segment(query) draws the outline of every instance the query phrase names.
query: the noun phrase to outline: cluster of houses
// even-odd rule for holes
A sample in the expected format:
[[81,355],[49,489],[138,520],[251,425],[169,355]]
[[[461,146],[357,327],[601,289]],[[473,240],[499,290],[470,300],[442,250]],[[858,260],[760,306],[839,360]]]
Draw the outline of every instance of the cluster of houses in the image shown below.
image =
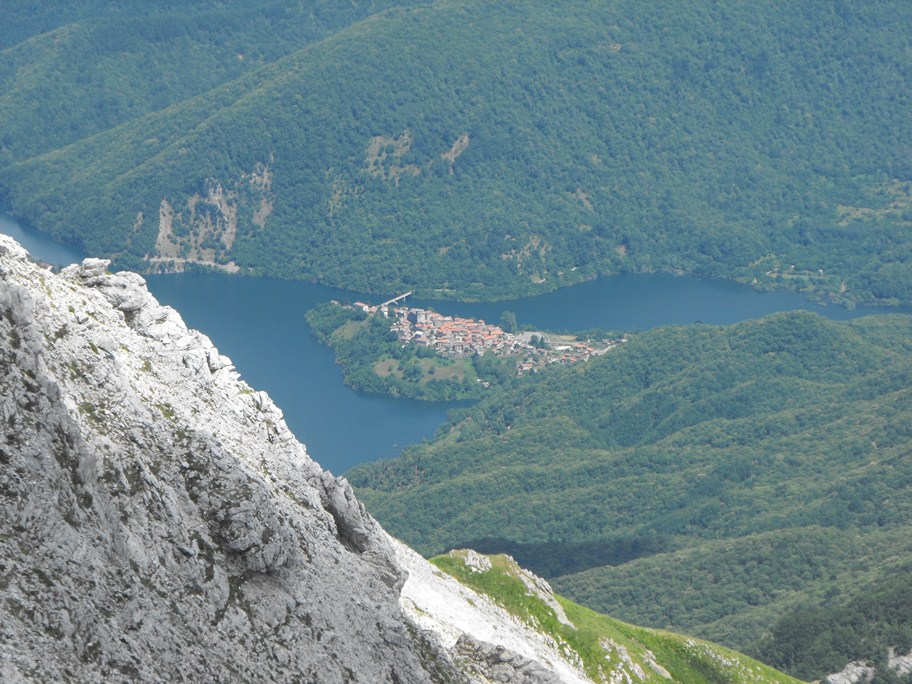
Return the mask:
[[403,344],[410,343],[432,348],[443,356],[458,357],[484,354],[489,351],[502,355],[511,354],[523,347],[522,341],[495,325],[486,324],[483,320],[476,320],[458,317],[446,316],[424,309],[402,307],[394,311],[395,319],[391,328]]
[[547,365],[554,364],[568,365],[587,360],[595,356],[601,356],[622,343],[626,342],[626,337],[616,340],[605,341],[602,346],[594,347],[591,342],[576,341],[570,344],[549,346],[543,349],[533,348],[533,352],[517,362],[517,370],[520,375],[532,372],[536,372]]
[[517,357],[517,370],[519,374],[534,372],[552,363],[571,364],[604,354],[624,340],[606,342],[605,346],[593,347],[590,343],[578,341],[569,344],[549,345],[546,333],[526,332],[514,335],[484,321],[443,315],[426,309],[401,307],[393,310],[393,323],[391,327],[402,344],[415,344],[433,349],[437,353],[449,357],[461,357],[484,354],[490,352],[496,355]]
[[564,344],[551,344],[548,335],[542,332],[508,333],[498,326],[479,320],[443,315],[433,311],[412,307],[393,307],[389,305],[411,294],[407,293],[378,306],[355,301],[353,307],[372,315],[380,314],[393,319],[391,329],[402,344],[414,344],[429,348],[443,356],[455,358],[492,353],[499,356],[517,357],[517,374],[533,373],[551,364],[568,365],[602,355],[624,342],[625,338],[604,341],[598,346],[593,346],[591,341],[575,341]]

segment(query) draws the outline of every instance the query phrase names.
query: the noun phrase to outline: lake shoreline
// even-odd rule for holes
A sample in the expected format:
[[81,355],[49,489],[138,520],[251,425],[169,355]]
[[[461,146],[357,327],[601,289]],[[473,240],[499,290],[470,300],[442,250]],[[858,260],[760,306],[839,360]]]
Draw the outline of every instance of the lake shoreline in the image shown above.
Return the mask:
[[[912,307],[895,300],[855,300],[829,287],[803,288],[797,285],[801,278],[813,280],[819,274],[790,272],[788,268],[779,271],[771,271],[764,274],[770,278],[765,281],[748,275],[721,276],[702,273],[690,273],[679,270],[632,270],[587,276],[573,282],[568,282],[531,294],[480,299],[471,295],[459,298],[457,289],[446,290],[447,295],[439,296],[442,290],[433,288],[415,288],[415,297],[422,301],[470,305],[481,304],[497,304],[544,296],[601,280],[629,276],[666,276],[732,283],[747,287],[758,293],[788,293],[803,297],[816,306],[837,306],[851,311],[857,307],[879,309],[884,313],[912,311]],[[130,268],[118,263],[116,257],[102,256],[111,259],[114,267],[134,270],[144,276],[190,273],[217,273],[238,277],[272,279],[291,282],[300,282],[348,292],[364,297],[385,299],[391,297],[392,293],[358,292],[340,286],[322,283],[310,278],[295,279],[257,274],[232,263],[228,265],[185,259],[156,257],[142,261],[149,267],[141,269]],[[21,241],[40,244],[42,249],[82,255],[77,261],[88,255],[77,246],[57,240],[48,233],[35,228],[14,214],[8,206],[0,204],[0,232],[6,232]],[[69,265],[50,261],[55,266]]]
[[[304,319],[307,310],[333,299],[381,301],[380,297],[306,282],[254,277],[235,277],[214,273],[185,273],[163,275],[145,274],[149,289],[161,303],[175,308],[188,325],[208,335],[223,354],[229,355],[250,386],[265,390],[282,409],[289,427],[307,446],[311,456],[337,475],[360,463],[397,456],[407,447],[431,438],[446,423],[449,410],[465,406],[472,402],[425,402],[353,391],[344,385],[342,369],[336,365],[333,352],[318,341]],[[782,292],[763,293],[735,282],[666,274],[627,274],[585,282],[538,296],[505,301],[470,303],[447,300],[411,299],[410,305],[434,310],[444,315],[496,321],[509,309],[523,325],[556,332],[599,329],[634,332],[667,325],[732,323],[786,310],[807,309],[834,319],[848,319],[871,313],[910,312],[861,306],[852,311],[831,305],[822,306],[797,293]],[[80,261],[83,256],[0,215],[0,232],[12,233],[37,259],[58,264]]]

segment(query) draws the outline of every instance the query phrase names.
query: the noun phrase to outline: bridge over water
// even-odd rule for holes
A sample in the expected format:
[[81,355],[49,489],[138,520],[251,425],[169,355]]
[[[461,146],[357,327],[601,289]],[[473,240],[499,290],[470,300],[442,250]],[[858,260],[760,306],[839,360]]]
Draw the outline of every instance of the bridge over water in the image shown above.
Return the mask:
[[413,294],[413,291],[409,291],[380,304],[379,307],[381,310],[389,307],[389,305],[393,304]]

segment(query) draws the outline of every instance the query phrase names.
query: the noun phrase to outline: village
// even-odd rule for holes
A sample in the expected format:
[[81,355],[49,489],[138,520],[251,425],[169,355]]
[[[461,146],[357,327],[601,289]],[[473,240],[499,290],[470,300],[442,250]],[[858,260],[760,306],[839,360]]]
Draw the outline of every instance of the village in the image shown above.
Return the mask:
[[593,341],[582,341],[570,336],[534,331],[525,331],[514,334],[503,330],[500,326],[473,319],[443,315],[430,310],[412,307],[391,307],[392,300],[377,307],[356,301],[354,307],[372,315],[382,315],[392,319],[391,329],[403,345],[412,344],[431,349],[442,356],[450,358],[459,358],[490,353],[501,357],[516,357],[516,371],[520,375],[536,372],[552,364],[570,365],[604,354],[624,342],[626,338],[600,341],[595,347]]

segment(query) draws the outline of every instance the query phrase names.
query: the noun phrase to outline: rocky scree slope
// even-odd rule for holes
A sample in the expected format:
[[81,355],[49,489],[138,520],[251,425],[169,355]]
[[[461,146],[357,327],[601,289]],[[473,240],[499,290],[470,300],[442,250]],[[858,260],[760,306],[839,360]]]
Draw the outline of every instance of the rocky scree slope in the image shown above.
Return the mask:
[[321,470],[286,427],[281,413],[265,394],[251,390],[203,334],[186,329],[176,311],[159,305],[134,273],[105,274],[107,261],[89,260],[57,276],[34,265],[16,242],[0,237],[0,681],[88,681],[121,676],[129,680],[396,682],[463,681],[446,656],[406,620],[397,602],[404,578],[387,537],[354,497],[346,482]]

